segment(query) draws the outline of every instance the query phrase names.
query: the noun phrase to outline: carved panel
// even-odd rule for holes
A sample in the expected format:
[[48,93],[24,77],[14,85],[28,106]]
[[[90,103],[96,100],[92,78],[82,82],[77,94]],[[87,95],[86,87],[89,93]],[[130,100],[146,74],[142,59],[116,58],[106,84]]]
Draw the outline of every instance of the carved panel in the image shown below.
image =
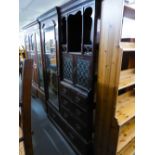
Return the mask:
[[84,54],[88,54],[92,52],[92,45],[84,45]]

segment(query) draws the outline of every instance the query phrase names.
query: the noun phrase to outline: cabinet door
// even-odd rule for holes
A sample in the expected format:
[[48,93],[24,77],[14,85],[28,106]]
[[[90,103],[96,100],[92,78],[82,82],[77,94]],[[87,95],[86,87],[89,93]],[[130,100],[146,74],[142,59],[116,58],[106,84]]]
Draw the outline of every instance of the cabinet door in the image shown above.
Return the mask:
[[[69,105],[73,106],[74,105],[78,107],[83,111],[84,111],[87,117],[86,119],[84,118],[79,119],[73,111],[71,111],[67,120],[67,121],[80,135],[82,137],[89,141],[91,140],[92,128],[93,94],[94,68],[94,56],[95,52],[94,47],[94,5],[93,4],[86,6],[81,6],[74,10],[64,14],[61,17],[61,52],[60,56],[61,56],[60,60],[61,64],[60,71],[60,95],[67,100]],[[86,127],[80,126],[80,132],[75,126],[74,121],[70,122],[73,118],[77,119],[82,125],[83,121]],[[63,100],[60,100],[60,110],[62,116],[64,117],[64,113],[67,113],[67,111],[64,112],[64,109],[62,105]]]
[[55,106],[56,109],[59,109],[58,96],[58,80],[57,63],[56,46],[55,31],[55,27],[53,26],[51,27],[47,27],[49,28],[44,29],[44,49],[45,53],[44,54],[45,56],[46,72],[47,87],[48,93],[48,102]]
[[32,81],[33,79],[33,85],[34,83],[37,87],[38,85],[38,78],[37,63],[37,52],[35,47],[36,43],[35,37],[36,39],[36,33],[35,32],[31,32],[31,34],[30,32],[28,36],[29,42],[29,58],[33,59],[33,77]]

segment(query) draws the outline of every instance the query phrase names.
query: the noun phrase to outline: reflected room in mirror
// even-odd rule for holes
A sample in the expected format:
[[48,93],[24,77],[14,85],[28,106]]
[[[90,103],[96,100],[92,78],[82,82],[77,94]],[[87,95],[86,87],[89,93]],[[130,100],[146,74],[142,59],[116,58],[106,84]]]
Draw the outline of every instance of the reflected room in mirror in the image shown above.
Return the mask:
[[55,33],[54,28],[51,28],[46,31],[45,32],[45,50],[46,66],[47,70],[46,68],[47,79],[49,80],[47,80],[48,92],[48,98],[49,102],[53,104],[56,108],[57,109],[59,108],[58,101],[58,85],[57,68],[56,52],[56,48]]

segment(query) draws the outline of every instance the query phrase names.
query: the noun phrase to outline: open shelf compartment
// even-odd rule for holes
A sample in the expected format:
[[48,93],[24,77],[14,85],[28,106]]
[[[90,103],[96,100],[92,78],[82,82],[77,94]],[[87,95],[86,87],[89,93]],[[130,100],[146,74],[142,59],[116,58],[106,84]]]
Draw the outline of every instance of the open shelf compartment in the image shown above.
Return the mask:
[[120,47],[123,51],[124,52],[135,52],[135,43],[133,42],[120,42]]
[[118,96],[117,101],[115,116],[116,119],[119,125],[120,126],[121,126],[125,123],[132,119],[135,115],[135,98],[134,93],[133,91],[129,91],[127,92],[122,95]]
[[118,152],[124,148],[133,138],[134,140],[135,134],[135,118],[133,118],[133,119],[129,121],[129,122],[125,124],[121,127],[120,126],[119,133],[119,134],[117,146],[117,152]]
[[132,139],[122,150],[117,153],[117,155],[134,155],[135,151],[135,139]]
[[122,70],[120,74],[120,77],[118,89],[120,90],[131,86],[135,84],[135,69],[125,69],[127,70]]

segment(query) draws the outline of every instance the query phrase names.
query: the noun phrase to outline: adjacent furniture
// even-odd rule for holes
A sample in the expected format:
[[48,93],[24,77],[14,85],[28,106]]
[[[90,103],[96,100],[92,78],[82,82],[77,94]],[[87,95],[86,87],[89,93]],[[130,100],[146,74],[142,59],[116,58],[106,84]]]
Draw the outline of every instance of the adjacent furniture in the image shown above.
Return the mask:
[[135,45],[134,22],[135,11],[134,6],[122,0],[74,0],[68,2],[61,6],[53,8],[37,18],[36,21],[24,27],[25,35],[26,50],[29,57],[33,58],[34,62],[33,67],[33,94],[43,99],[47,109],[48,117],[65,137],[77,154],[82,155],[125,155],[132,155],[134,151],[134,107],[135,63]]
[[134,93],[135,79],[135,40],[134,27],[135,13],[134,4],[128,4],[122,0],[106,0],[102,2],[101,25],[101,33],[99,55],[98,85],[97,101],[96,124],[96,139],[95,143],[96,147],[96,155],[134,155],[135,135],[135,97]]
[[28,59],[29,58],[33,59],[33,75],[32,88],[32,92],[34,96],[38,97],[44,101],[45,101],[44,81],[44,77],[43,68],[44,63],[42,57],[42,53],[40,37],[40,26],[38,22],[36,21],[34,22],[33,22],[23,28],[24,29],[25,37],[25,46]]

